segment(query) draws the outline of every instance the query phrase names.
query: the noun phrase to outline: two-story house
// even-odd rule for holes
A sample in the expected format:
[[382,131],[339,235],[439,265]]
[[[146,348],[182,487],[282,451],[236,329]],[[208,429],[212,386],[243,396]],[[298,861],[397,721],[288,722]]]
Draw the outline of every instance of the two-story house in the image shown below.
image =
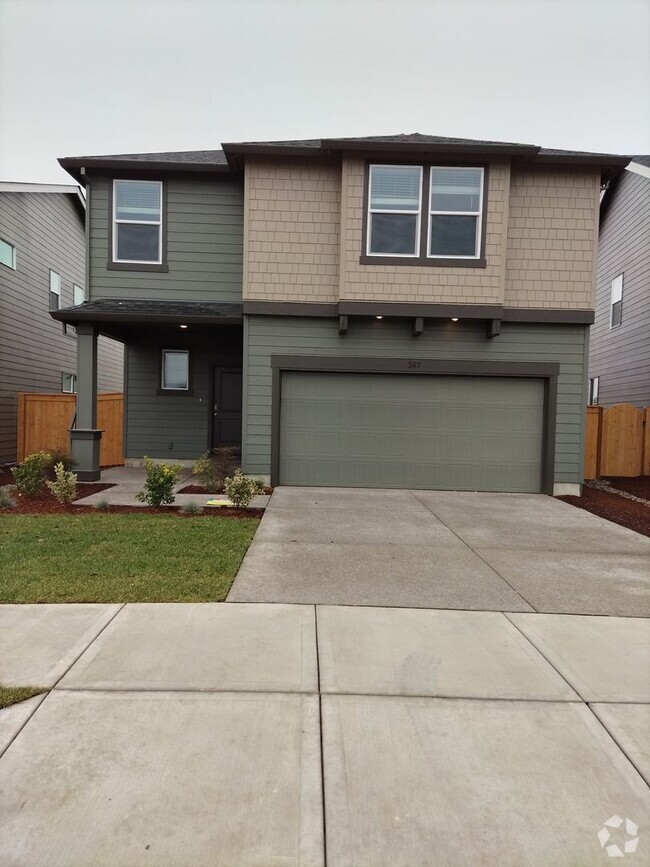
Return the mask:
[[[79,186],[0,182],[0,465],[15,462],[17,446],[17,393],[22,392],[75,392],[77,387],[77,350],[75,328],[52,320],[48,312],[84,303],[86,295],[85,219],[85,202]],[[120,344],[102,337],[99,342],[98,370],[98,388],[102,391],[121,391],[123,386],[123,349]],[[65,447],[66,442],[52,444]]]
[[243,470],[277,484],[575,493],[581,489],[587,370],[587,335],[593,312],[600,186],[628,163],[625,157],[542,149],[538,146],[445,138],[415,134],[383,137],[231,144],[218,151],[65,158],[59,162],[86,188],[89,199],[89,298],[85,305],[52,313],[55,318],[78,326],[80,365],[75,453],[86,478],[97,478],[98,436],[95,409],[96,341],[100,332],[123,340],[127,346],[125,447],[128,461],[144,456],[188,460],[219,444],[241,445]]
[[634,156],[626,170],[612,179],[602,197],[596,288],[595,321],[590,334],[589,375],[589,402],[607,407],[617,403],[630,403],[639,407],[650,406],[650,156]]

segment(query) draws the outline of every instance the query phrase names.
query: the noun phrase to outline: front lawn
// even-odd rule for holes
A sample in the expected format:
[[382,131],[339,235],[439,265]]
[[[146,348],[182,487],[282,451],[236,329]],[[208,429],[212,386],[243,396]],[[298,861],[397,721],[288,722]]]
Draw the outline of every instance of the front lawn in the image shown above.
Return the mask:
[[222,601],[226,596],[259,522],[255,519],[181,518],[176,515],[114,514],[99,514],[26,516],[18,515],[0,517],[0,603],[129,602],[181,602]]
[[0,710],[48,691],[46,688],[22,687],[5,687],[0,684]]

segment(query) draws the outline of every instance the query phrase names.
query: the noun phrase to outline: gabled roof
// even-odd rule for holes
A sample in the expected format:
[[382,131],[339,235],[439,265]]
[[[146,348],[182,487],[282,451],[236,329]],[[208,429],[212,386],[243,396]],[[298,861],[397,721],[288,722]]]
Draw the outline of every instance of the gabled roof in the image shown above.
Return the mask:
[[631,158],[632,162],[642,165],[646,167],[650,167],[650,155],[637,155],[632,157]]
[[81,208],[85,211],[86,203],[83,193],[80,187],[76,185],[60,185],[31,183],[0,181],[0,193],[6,192],[11,193],[50,194],[57,194],[70,195],[74,197],[76,203],[80,204]]
[[60,159],[59,163],[77,179],[83,182],[84,168],[108,168],[112,169],[228,172],[242,169],[247,155],[285,156],[290,157],[340,157],[343,153],[433,155],[441,153],[463,155],[510,156],[537,162],[571,165],[598,165],[610,171],[622,169],[631,159],[626,156],[579,151],[548,149],[529,144],[437,136],[415,133],[380,136],[225,143],[222,150],[169,152],[70,157]]

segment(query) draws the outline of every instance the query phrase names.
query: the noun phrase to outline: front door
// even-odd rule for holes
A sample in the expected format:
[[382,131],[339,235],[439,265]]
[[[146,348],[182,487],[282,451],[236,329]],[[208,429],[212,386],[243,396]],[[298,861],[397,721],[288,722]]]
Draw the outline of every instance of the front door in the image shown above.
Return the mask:
[[213,374],[212,417],[212,448],[223,446],[241,446],[242,411],[242,370],[234,368],[214,368]]

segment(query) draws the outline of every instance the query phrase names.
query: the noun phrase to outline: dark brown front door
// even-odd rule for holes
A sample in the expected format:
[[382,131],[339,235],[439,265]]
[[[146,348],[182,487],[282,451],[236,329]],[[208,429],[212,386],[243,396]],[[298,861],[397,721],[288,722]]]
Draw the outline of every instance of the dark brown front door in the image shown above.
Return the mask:
[[241,446],[242,408],[242,369],[230,368],[214,368],[213,376],[212,425],[212,449],[221,446]]

